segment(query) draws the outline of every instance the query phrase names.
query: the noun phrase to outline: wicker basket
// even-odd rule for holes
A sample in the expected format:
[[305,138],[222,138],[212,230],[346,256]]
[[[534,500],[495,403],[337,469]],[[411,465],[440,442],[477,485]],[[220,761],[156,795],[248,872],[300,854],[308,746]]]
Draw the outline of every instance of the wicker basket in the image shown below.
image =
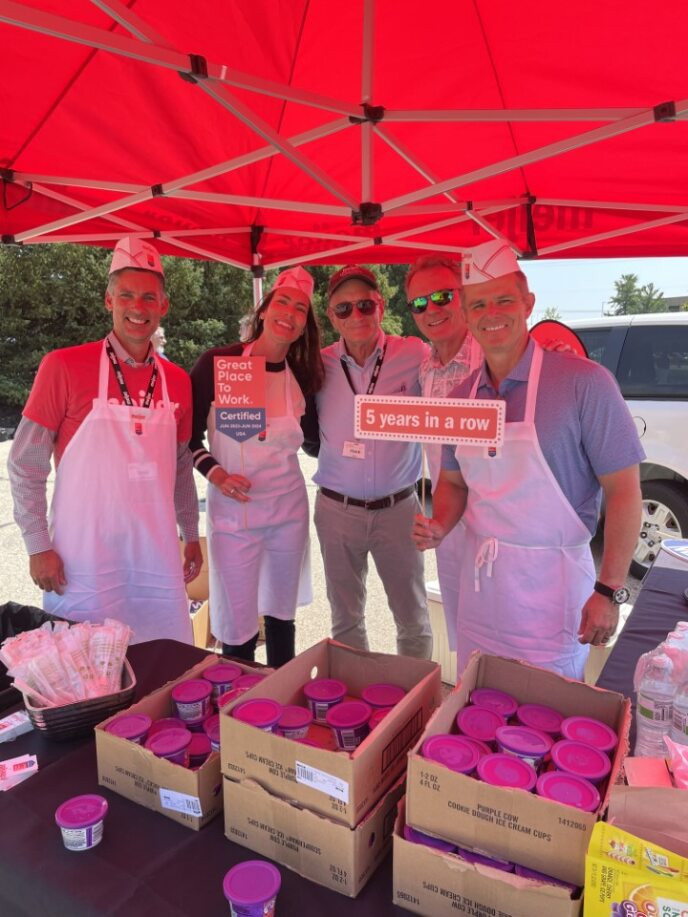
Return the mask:
[[52,707],[34,706],[28,696],[24,694],[24,703],[34,728],[47,738],[59,741],[64,741],[90,734],[96,725],[113,714],[129,706],[133,699],[137,679],[126,657],[122,673],[122,687],[118,692],[65,705]]

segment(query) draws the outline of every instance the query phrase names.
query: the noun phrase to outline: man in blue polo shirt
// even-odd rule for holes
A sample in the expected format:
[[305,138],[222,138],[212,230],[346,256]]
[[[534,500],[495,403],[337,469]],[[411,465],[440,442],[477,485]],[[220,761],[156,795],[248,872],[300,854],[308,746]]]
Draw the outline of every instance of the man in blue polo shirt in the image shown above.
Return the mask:
[[[528,336],[527,322],[535,301],[510,247],[497,239],[474,249],[464,257],[462,303],[469,329],[484,351],[485,363],[449,394],[453,397],[500,398],[506,402],[505,442],[497,451],[478,447],[445,447],[431,520],[418,515],[413,534],[419,550],[436,546],[459,520],[464,530],[464,550],[459,560],[459,594],[457,624],[459,673],[473,649],[523,659],[573,678],[582,678],[589,644],[604,644],[616,630],[619,605],[629,597],[623,586],[640,528],[641,504],[638,464],[645,457],[630,414],[611,375],[599,365],[566,353],[545,352]],[[596,527],[602,491],[606,502],[604,553],[597,583],[589,543]]]

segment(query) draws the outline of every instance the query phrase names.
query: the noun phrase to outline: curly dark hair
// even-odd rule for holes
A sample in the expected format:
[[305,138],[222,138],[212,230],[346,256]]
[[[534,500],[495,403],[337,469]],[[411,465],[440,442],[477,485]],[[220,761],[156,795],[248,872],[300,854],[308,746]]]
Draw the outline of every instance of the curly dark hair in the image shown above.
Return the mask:
[[[302,335],[290,345],[286,359],[304,395],[315,394],[323,385],[325,372],[321,354],[320,332],[318,322],[311,304],[307,314],[306,326]],[[242,323],[242,341],[248,344],[257,340],[263,333],[263,316],[274,295],[272,290],[262,299],[257,308],[248,315]]]

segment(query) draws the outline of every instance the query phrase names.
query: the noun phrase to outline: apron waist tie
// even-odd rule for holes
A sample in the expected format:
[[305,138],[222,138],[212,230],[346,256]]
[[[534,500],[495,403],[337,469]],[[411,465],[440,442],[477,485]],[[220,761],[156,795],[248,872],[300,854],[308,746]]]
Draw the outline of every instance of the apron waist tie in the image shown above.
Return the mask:
[[481,544],[476,554],[474,570],[474,588],[475,592],[480,592],[480,571],[483,566],[487,565],[487,576],[491,578],[492,574],[493,565],[497,558],[499,543],[495,537],[487,537]]

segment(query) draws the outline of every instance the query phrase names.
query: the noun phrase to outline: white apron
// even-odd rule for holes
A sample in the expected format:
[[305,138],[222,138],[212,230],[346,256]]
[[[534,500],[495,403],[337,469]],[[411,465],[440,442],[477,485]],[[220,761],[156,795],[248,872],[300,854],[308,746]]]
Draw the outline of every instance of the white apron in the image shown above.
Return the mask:
[[[163,363],[155,357],[161,384],[163,405],[153,408],[108,403],[108,382],[110,367],[104,342],[100,360],[98,393],[92,408],[68,444],[57,469],[49,522],[53,546],[63,559],[67,584],[63,596],[51,591],[44,594],[44,610],[74,621],[100,621],[109,616],[128,624],[134,630],[132,644],[163,637],[191,643],[192,635],[174,510],[177,440],[177,426],[167,389]],[[134,432],[134,417],[141,418],[142,435]]]
[[[242,503],[225,496],[211,484],[207,492],[207,509],[211,630],[215,637],[228,644],[241,645],[258,632],[258,616],[267,614],[284,620],[294,620],[296,606],[312,602],[309,542],[309,514],[307,492],[297,455],[303,436],[299,420],[294,413],[291,370],[286,366],[284,374],[286,415],[267,418],[266,437],[253,436],[241,444],[215,429],[214,402],[211,406],[208,425],[210,452],[227,472],[242,474],[251,481],[250,502]],[[253,348],[249,344],[243,352],[247,357]]]
[[[473,649],[525,660],[575,679],[581,679],[589,648],[577,640],[582,607],[592,593],[595,574],[589,543],[591,536],[562,491],[542,453],[537,436],[534,419],[543,350],[536,344],[529,376],[524,421],[505,424],[505,435],[501,453],[492,459],[486,455],[484,447],[458,446],[455,453],[470,494],[461,524],[465,540],[461,561],[458,619],[459,640],[457,671],[461,673]],[[475,397],[480,376],[469,397]]]

